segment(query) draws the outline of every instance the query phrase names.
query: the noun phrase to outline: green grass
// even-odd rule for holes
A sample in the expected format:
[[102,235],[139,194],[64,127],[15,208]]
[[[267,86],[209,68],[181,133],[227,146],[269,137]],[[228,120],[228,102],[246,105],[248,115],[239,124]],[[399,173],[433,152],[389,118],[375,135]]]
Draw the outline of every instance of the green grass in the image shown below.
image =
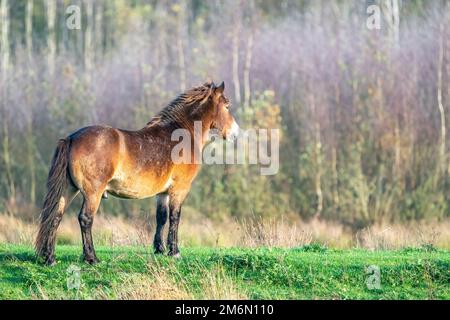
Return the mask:
[[[153,255],[149,247],[97,247],[97,254],[102,262],[94,267],[80,262],[81,248],[77,246],[57,246],[57,265],[53,267],[43,266],[36,262],[32,247],[0,244],[0,299],[78,299],[148,297],[149,292],[163,299],[178,289],[185,293],[183,297],[205,299],[242,297],[252,299],[450,299],[450,252],[431,248],[397,250],[397,251],[338,250],[328,249],[319,245],[312,245],[293,249],[243,248],[220,249],[214,248],[182,248],[182,259]],[[366,283],[368,276],[367,267],[371,265],[379,266],[381,274],[381,288],[369,290]],[[68,268],[71,264],[81,268],[81,287],[77,289],[67,289]],[[159,282],[159,287],[150,287]],[[143,289],[144,284],[148,284],[147,289]]]

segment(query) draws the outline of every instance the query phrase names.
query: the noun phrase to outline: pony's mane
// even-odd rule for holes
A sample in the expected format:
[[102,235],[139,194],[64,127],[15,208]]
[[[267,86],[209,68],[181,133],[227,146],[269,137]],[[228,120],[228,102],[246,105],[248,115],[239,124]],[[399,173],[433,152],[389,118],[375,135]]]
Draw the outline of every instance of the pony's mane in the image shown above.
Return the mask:
[[206,83],[201,86],[195,87],[190,89],[183,93],[178,96],[159,112],[151,119],[147,126],[152,126],[158,124],[162,124],[177,123],[181,122],[187,119],[183,119],[186,115],[187,108],[196,108],[196,106],[201,105],[211,93],[211,83]]

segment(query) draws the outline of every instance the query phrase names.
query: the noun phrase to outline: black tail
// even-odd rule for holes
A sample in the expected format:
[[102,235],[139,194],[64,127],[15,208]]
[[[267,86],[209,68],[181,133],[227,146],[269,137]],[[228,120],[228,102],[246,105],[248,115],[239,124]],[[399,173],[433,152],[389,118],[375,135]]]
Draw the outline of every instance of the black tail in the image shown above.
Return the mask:
[[60,140],[54,154],[47,182],[47,189],[48,189],[40,216],[40,225],[38,234],[35,243],[36,253],[45,259],[52,258],[54,250],[56,234],[56,230],[59,225],[61,219],[65,209],[59,207],[65,205],[61,200],[64,195],[69,183],[68,168],[70,144],[70,138]]

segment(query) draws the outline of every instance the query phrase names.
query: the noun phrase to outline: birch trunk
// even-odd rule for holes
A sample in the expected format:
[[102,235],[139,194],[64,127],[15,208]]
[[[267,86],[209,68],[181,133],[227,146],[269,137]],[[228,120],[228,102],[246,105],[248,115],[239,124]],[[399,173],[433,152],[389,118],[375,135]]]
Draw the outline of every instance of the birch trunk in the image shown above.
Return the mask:
[[397,118],[395,119],[394,132],[394,154],[395,158],[394,163],[394,176],[397,182],[400,180],[402,163],[401,162],[401,150],[400,133],[399,122]]
[[313,134],[314,138],[314,160],[315,166],[314,181],[314,185],[317,203],[316,210],[314,217],[316,219],[320,218],[323,208],[323,195],[321,182],[322,174],[322,153],[321,132],[320,134],[321,128],[319,118],[317,113],[315,97],[312,93],[310,100],[311,102],[312,116],[314,120]]
[[[450,74],[450,55],[449,57],[450,49],[450,37],[448,23],[444,29],[445,39],[445,43],[444,50],[446,59],[446,66],[447,84],[445,87],[446,92],[446,96],[449,97],[450,93],[450,86],[449,82]],[[450,18],[450,5],[447,1],[445,9],[446,13],[446,14],[444,18],[448,22]],[[447,176],[450,176],[450,159],[448,158],[447,159]],[[449,156],[447,154],[446,156],[447,158]],[[448,102],[447,105],[448,107]]]
[[400,11],[398,0],[385,0],[383,4],[383,10],[388,26],[389,36],[389,40],[394,46],[398,45],[399,41],[399,32],[400,22],[399,9]]
[[5,166],[5,173],[7,178],[9,198],[14,202],[15,200],[15,186],[12,174],[11,163],[11,158],[9,140],[8,112],[7,111],[8,87],[9,56],[10,55],[9,32],[10,21],[9,16],[9,5],[8,0],[2,0],[0,5],[1,33],[1,69],[2,91],[1,107],[2,115],[2,129],[3,133],[2,146],[3,159]]
[[48,27],[47,44],[48,53],[47,55],[48,67],[49,75],[53,77],[55,69],[56,45],[55,21],[56,15],[56,0],[46,0],[47,18],[47,29]]
[[101,58],[103,46],[102,35],[103,35],[102,31],[103,21],[103,1],[97,1],[96,3],[95,16],[95,36],[94,34],[95,58],[97,62],[100,58]]
[[7,75],[9,66],[9,49],[10,51],[9,44],[9,7],[8,0],[2,0],[0,8],[1,30],[1,49],[0,47],[1,53],[1,72],[3,83],[3,87],[6,86]]
[[[82,56],[84,51],[83,52],[84,48],[83,39],[84,39],[82,29],[83,31],[83,26],[81,26],[81,29],[76,31],[76,49],[79,56]],[[74,3],[77,5],[81,8],[83,7],[83,0],[78,0]],[[112,6],[114,5],[114,2],[111,2]],[[111,15],[115,14],[115,12],[112,12]],[[113,27],[111,32],[113,32],[114,28]],[[83,19],[81,19],[82,23],[83,25]],[[80,9],[81,13],[82,15],[82,11]]]
[[177,14],[177,51],[178,59],[179,73],[180,89],[183,93],[186,89],[186,73],[185,60],[183,42],[183,29],[184,15],[185,7],[183,6]]
[[[29,172],[30,180],[30,194],[29,196],[31,204],[35,204],[36,196],[36,178],[35,167],[34,154],[35,150],[34,146],[35,144],[33,130],[33,119],[34,115],[33,110],[32,91],[34,87],[30,86],[27,91],[27,98],[28,111],[26,116],[27,118],[27,134],[26,138],[27,154],[27,160]],[[30,66],[29,78],[33,78],[33,74],[31,66],[32,60],[32,53],[33,49],[32,40],[32,27],[33,5],[34,0],[28,0],[26,10],[26,19],[25,23],[26,27],[26,49]]]
[[93,8],[94,10],[93,2],[89,0],[85,0],[86,14],[86,21],[84,51],[84,61],[86,77],[89,84],[91,79],[91,75],[93,64],[93,50],[92,37],[93,31],[92,33],[93,25]]
[[26,27],[26,48],[29,62],[30,61],[32,60],[32,52],[33,48],[32,37],[32,20],[33,10],[34,0],[29,0],[27,1],[26,12],[26,19],[25,23]]
[[[399,7],[398,0],[385,0],[383,3],[383,10],[388,26],[388,40],[390,44],[391,52],[390,56],[391,58],[393,49],[398,47],[399,43],[399,28],[400,24],[399,15]],[[399,116],[398,111],[395,115],[394,132],[394,166],[393,170],[396,181],[399,182],[401,178],[401,144],[400,139],[401,133],[399,121]],[[389,59],[387,63],[388,65],[388,70],[392,71],[392,61]],[[392,81],[392,79],[388,79],[388,81]]]
[[253,33],[251,30],[248,40],[246,52],[246,58],[244,68],[244,108],[249,108],[250,104],[251,93],[250,82],[250,73],[252,57],[253,41]]
[[437,78],[437,98],[438,108],[440,116],[440,136],[439,159],[439,166],[443,173],[446,169],[446,118],[445,111],[442,99],[442,73],[444,53],[444,25],[441,21],[440,25],[440,29],[439,46],[438,55]]
[[239,25],[236,20],[235,25],[234,29],[233,27],[232,46],[232,75],[234,87],[236,104],[240,106],[241,100],[240,88],[239,73],[239,29],[240,31]]
[[3,83],[3,87],[6,85],[7,75],[9,64],[9,7],[8,0],[2,0],[0,7],[1,31],[1,48],[0,46],[1,54],[1,72]]

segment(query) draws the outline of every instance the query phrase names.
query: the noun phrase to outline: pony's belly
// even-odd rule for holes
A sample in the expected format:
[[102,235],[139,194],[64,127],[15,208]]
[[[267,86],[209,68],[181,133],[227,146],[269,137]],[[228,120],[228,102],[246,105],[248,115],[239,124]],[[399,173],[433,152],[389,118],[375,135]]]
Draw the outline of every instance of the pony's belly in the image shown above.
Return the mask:
[[107,192],[115,197],[123,199],[144,199],[155,195],[157,193],[138,192],[134,190],[119,189],[113,188],[114,189],[109,188],[108,187]]
[[106,191],[116,197],[126,199],[142,199],[150,197],[155,195],[160,192],[154,188],[149,187],[145,185],[136,185],[138,184],[128,185],[120,183],[116,183],[113,181],[107,186]]
[[142,199],[150,197],[165,191],[170,187],[172,180],[169,176],[168,178],[162,180],[137,178],[133,179],[132,178],[124,180],[120,179],[114,179],[109,182],[107,186],[106,191],[116,197],[126,199]]

